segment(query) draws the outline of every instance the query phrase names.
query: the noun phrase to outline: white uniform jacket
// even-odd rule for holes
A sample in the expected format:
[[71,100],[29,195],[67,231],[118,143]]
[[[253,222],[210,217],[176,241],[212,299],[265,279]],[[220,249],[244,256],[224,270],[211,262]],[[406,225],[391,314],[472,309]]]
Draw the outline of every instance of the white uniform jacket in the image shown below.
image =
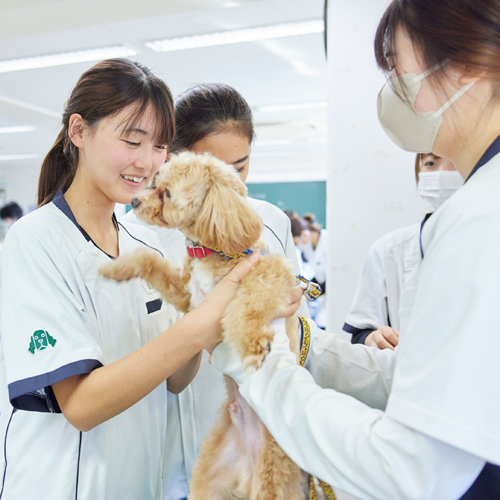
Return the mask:
[[[215,422],[216,414],[226,395],[222,374],[208,362],[208,353],[204,352],[202,361],[197,375],[190,385],[179,395],[168,393],[168,421],[165,452],[164,475],[164,500],[179,500],[188,496],[188,485],[192,469],[205,436]],[[261,237],[267,244],[270,251],[284,255],[291,261],[294,274],[299,274],[298,263],[290,227],[290,220],[279,208],[265,201],[249,198],[249,201],[262,218],[265,226]],[[158,234],[167,257],[178,265],[182,265],[182,261],[186,253],[184,237],[180,231],[149,226]],[[302,316],[310,317],[304,298],[298,313]],[[130,212],[120,219],[143,224]]]
[[[320,362],[308,361],[317,368],[316,378],[330,389],[322,389],[282,346],[288,342],[282,333],[278,336],[262,369],[250,375],[245,374],[238,358],[224,343],[215,349],[212,362],[240,383],[240,392],[257,412],[285,452],[304,469],[332,485],[363,499],[454,500],[461,497],[482,470],[486,461],[500,465],[500,366],[498,362],[500,311],[500,156],[488,151],[483,158],[487,161],[458,192],[438,209],[424,226],[422,236],[423,260],[414,283],[402,292],[400,304],[401,337],[397,351],[375,349],[339,341],[332,335],[321,338],[319,333],[309,356],[320,356]],[[500,137],[494,144],[500,150]]]
[[[168,328],[173,319],[172,310],[151,287],[138,279],[125,283],[118,283],[98,275],[98,267],[110,262],[110,257],[98,248],[77,223],[60,191],[52,202],[24,217],[9,230],[2,254],[1,285],[0,400],[0,434],[2,438],[2,453],[0,497],[6,500],[63,500],[86,499],[129,500],[160,500],[166,413],[166,383],[160,386],[132,407],[88,432],[80,432],[69,423],[61,412],[52,390],[52,384],[75,375],[84,374],[129,355]],[[117,223],[120,254],[145,246],[162,253],[159,241],[154,233],[142,227]]]
[[396,330],[400,330],[399,311],[399,304],[401,292],[406,289],[416,272],[421,261],[420,238],[421,223],[417,223],[410,226],[398,229],[382,237],[373,244],[365,257],[350,310],[346,318],[343,330],[353,335],[352,343],[363,343],[369,333],[383,326],[390,326]]

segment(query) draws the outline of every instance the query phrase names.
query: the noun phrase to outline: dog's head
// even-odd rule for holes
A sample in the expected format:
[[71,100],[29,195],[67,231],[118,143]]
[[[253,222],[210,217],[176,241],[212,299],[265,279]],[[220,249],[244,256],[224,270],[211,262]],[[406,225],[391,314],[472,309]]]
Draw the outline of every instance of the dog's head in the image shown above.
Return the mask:
[[169,228],[178,228],[193,241],[209,247],[216,248],[227,254],[239,253],[251,247],[259,238],[263,228],[263,223],[260,217],[249,204],[246,198],[247,189],[232,167],[207,154],[197,155],[187,151],[174,156],[161,167],[153,189],[145,191],[132,201],[137,216],[148,223]]

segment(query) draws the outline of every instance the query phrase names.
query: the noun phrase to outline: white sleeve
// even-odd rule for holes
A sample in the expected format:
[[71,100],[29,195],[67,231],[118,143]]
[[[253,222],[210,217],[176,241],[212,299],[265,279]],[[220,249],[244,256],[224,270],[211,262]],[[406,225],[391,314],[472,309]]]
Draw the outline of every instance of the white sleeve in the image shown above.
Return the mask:
[[1,293],[1,341],[5,359],[6,375],[9,388],[9,395],[12,405],[19,409],[50,412],[59,410],[51,390],[51,385],[71,376],[90,372],[103,364],[103,355],[92,326],[92,320],[71,279],[71,274],[64,276],[61,269],[65,264],[64,259],[59,257],[57,251],[50,255],[36,235],[14,226],[2,254]]
[[223,344],[214,351],[212,363],[240,383],[240,392],[258,414],[284,451],[303,469],[332,485],[362,499],[382,498],[386,499],[455,500],[465,492],[483,468],[485,462],[481,459],[415,431],[393,420],[382,411],[370,408],[353,398],[330,389],[321,389],[306,370],[296,364],[294,355],[288,350],[286,337],[282,332],[273,344],[270,355],[260,370],[251,375],[245,374],[237,357]]
[[372,331],[389,324],[387,298],[387,285],[383,261],[383,257],[380,253],[375,244],[370,249],[365,257],[356,288],[352,304],[348,314],[345,320],[344,330],[352,334],[360,333],[368,329]]
[[381,350],[363,345],[350,343],[337,338],[335,334],[325,332],[317,327],[312,320],[308,320],[311,332],[311,341],[305,364],[306,369],[311,373],[318,385],[324,388],[330,388],[354,397],[372,408],[385,409],[390,391],[397,358],[397,352],[389,349]]

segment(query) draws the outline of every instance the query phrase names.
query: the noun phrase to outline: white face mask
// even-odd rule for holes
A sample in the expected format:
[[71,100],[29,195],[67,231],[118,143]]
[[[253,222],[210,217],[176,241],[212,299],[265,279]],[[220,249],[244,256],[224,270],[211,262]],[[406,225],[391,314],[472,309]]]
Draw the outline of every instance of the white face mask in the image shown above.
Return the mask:
[[314,250],[311,242],[309,241],[305,243],[300,243],[296,244],[296,247],[307,256],[307,255],[312,253]]
[[421,86],[421,81],[440,68],[443,64],[439,64],[419,75],[411,74],[406,74],[392,80],[391,84],[386,83],[379,93],[377,105],[379,120],[385,132],[394,143],[406,151],[418,153],[427,153],[433,150],[435,139],[442,122],[442,114],[473,85],[473,82],[464,86],[442,105],[439,110],[422,113],[415,110],[414,103]]
[[418,191],[421,197],[432,205],[436,209],[438,208],[454,194],[464,183],[462,176],[456,171],[437,171],[433,172],[423,172],[419,174]]

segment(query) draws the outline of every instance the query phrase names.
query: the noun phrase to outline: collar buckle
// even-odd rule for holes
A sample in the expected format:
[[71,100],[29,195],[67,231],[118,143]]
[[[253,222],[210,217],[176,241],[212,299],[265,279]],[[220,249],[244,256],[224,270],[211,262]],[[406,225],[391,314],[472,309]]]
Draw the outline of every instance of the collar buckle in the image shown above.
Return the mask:
[[189,257],[201,259],[215,252],[212,250],[204,246],[194,242],[186,238],[186,246],[188,253]]

